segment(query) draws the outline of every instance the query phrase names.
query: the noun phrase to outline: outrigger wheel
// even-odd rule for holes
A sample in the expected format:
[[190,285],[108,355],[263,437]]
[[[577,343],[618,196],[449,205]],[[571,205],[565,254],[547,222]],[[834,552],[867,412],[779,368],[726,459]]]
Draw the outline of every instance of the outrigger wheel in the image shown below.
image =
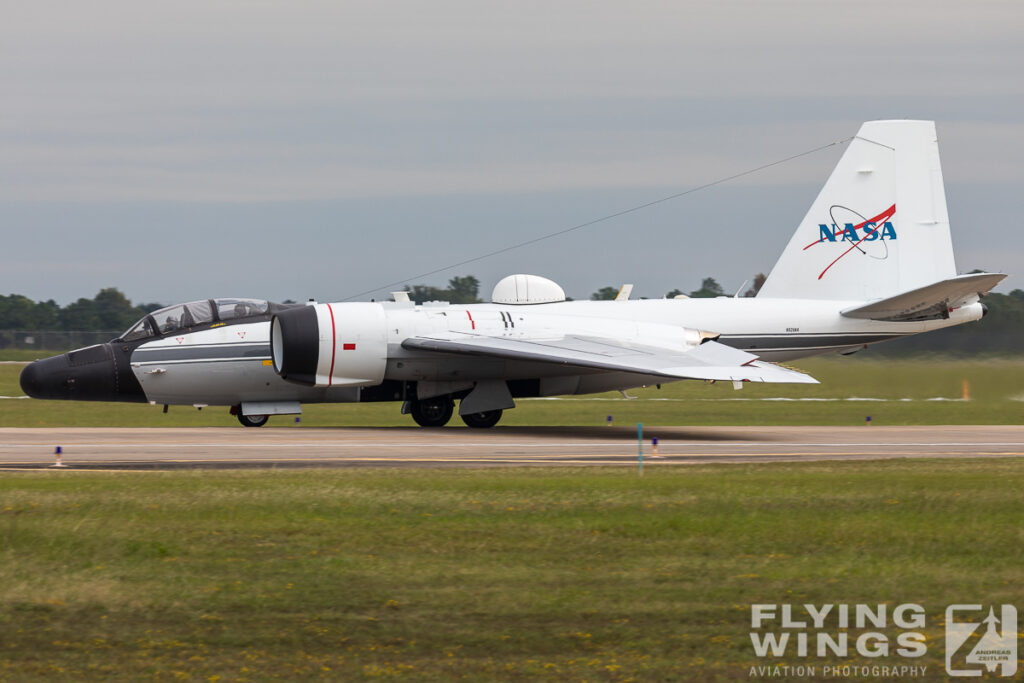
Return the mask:
[[460,416],[467,426],[473,428],[490,428],[497,424],[504,412],[500,409],[466,414]]
[[453,413],[454,403],[450,397],[442,396],[411,402],[410,412],[415,422],[422,427],[442,427],[447,424]]
[[240,409],[236,415],[239,422],[246,427],[261,427],[268,421],[269,417],[268,415],[243,415]]

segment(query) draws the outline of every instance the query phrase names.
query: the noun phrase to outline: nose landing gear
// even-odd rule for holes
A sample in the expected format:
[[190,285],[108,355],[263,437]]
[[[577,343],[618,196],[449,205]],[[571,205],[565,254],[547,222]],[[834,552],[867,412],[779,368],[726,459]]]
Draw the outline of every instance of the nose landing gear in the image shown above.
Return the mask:
[[243,415],[240,411],[237,416],[238,419],[241,424],[246,427],[260,427],[267,423],[269,416],[267,415]]
[[240,405],[231,406],[230,413],[236,416],[240,424],[246,427],[260,427],[266,424],[269,418],[269,415],[243,415]]

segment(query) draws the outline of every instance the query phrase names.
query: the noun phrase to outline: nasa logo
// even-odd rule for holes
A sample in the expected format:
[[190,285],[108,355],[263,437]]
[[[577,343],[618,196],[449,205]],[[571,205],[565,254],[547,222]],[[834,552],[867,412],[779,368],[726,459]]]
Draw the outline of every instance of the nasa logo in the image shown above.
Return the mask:
[[[887,221],[882,224],[881,229],[875,222],[867,222],[857,225],[847,222],[842,230],[835,225],[819,224],[819,243],[826,241],[832,242],[843,241],[858,243],[862,241],[869,242],[882,239],[896,240],[897,236],[894,226],[891,222]],[[864,236],[860,237],[857,230],[864,230]]]
[[[874,217],[868,218],[846,207],[834,204],[829,211],[831,223],[819,223],[818,239],[804,247],[804,251],[816,245],[824,243],[836,243],[849,246],[822,270],[818,277],[819,280],[837,263],[844,257],[854,251],[877,260],[885,260],[888,256],[888,249],[885,242],[898,240],[897,232],[891,220],[897,211],[894,204]],[[837,213],[851,215],[861,219],[859,222],[837,220]],[[872,245],[864,243],[875,243],[883,246],[870,249]]]

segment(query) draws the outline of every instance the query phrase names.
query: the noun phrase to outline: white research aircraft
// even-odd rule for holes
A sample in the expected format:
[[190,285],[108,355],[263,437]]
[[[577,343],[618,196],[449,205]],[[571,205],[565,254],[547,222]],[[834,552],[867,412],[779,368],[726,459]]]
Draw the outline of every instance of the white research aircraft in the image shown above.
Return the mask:
[[874,121],[862,125],[755,298],[629,300],[626,288],[615,301],[566,301],[563,290],[549,279],[528,275],[511,275],[496,284],[489,304],[455,305],[438,301],[414,306],[402,292],[392,302],[281,304],[245,299],[210,299],[168,307],[147,315],[117,340],[31,363],[21,374],[22,389],[35,398],[230,406],[244,426],[261,426],[272,414],[298,414],[304,402],[397,401],[421,426],[444,426],[459,399],[459,416],[471,427],[493,427],[515,398],[605,392],[686,379],[814,383],[813,377],[771,363],[832,351],[848,354],[869,344],[980,319],[986,311],[979,299],[1006,276],[998,273],[956,274],[934,122],[926,121]]

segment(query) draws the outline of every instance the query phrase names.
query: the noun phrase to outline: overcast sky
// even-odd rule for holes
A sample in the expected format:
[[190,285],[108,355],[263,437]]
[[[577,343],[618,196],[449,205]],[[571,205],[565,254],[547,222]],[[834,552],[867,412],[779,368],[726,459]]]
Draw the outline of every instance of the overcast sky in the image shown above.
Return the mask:
[[637,295],[660,296],[675,286],[688,292],[712,275],[729,291],[772,266],[844,148],[836,146],[753,175],[537,244],[424,278],[416,276],[511,244],[566,228],[846,138],[868,118],[936,119],[958,268],[1011,272],[1001,291],[1024,286],[1024,233],[1018,226],[1024,183],[1024,2],[1000,2],[729,2],[621,2],[433,0],[429,2],[105,1],[82,3],[36,1],[8,4],[0,28],[0,291],[63,303],[113,285],[137,302],[163,302],[220,296],[337,300],[392,282],[443,284],[453,275],[477,274],[487,295],[496,281],[512,271],[545,274],[579,299],[606,285],[633,282]]

